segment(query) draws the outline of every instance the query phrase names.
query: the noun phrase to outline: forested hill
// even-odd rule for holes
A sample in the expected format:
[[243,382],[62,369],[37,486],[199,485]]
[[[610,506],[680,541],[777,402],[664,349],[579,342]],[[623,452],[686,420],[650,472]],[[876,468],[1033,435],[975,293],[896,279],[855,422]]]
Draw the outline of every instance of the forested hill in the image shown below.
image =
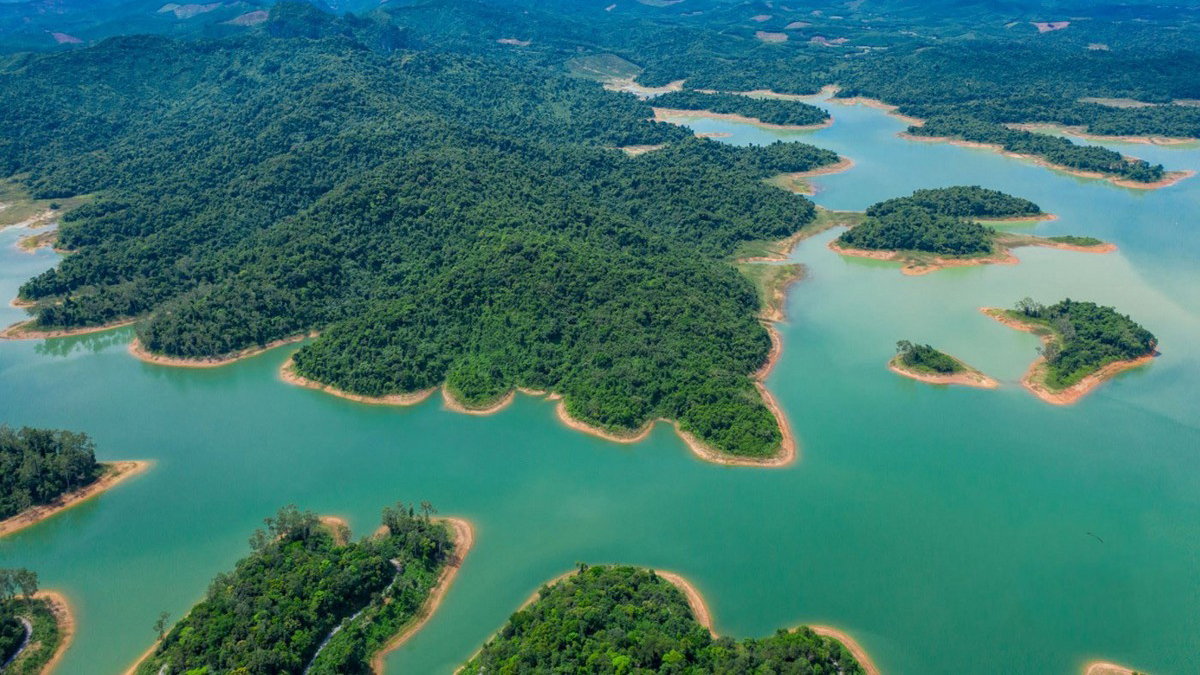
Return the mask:
[[[378,22],[335,18],[293,5],[277,5],[264,31],[239,38],[182,42],[156,37],[115,38],[87,50],[14,58],[0,74],[0,118],[0,173],[22,175],[40,198],[99,192],[98,198],[64,217],[58,245],[73,251],[56,267],[21,287],[43,327],[77,327],[142,316],[138,337],[150,351],[181,357],[217,356],[318,328],[324,332],[294,358],[298,373],[356,394],[377,395],[422,389],[445,381],[468,404],[482,404],[518,385],[561,392],[572,415],[608,429],[632,429],[655,417],[674,419],[718,450],[745,455],[770,455],[780,446],[781,432],[749,378],[770,351],[754,288],[725,261],[743,240],[786,238],[815,217],[811,202],[767,185],[762,178],[835,162],[836,154],[797,143],[740,148],[693,138],[684,128],[652,122],[649,105],[535,63],[492,63],[483,57],[392,48]],[[663,149],[631,159],[613,146],[663,143]]]

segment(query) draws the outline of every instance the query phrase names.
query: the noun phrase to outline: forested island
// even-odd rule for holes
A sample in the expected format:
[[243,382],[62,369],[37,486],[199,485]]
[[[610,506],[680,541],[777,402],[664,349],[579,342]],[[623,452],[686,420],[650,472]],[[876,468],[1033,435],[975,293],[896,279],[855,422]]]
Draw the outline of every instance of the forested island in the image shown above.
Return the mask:
[[691,90],[664,93],[650,100],[655,109],[699,111],[728,115],[777,126],[813,127],[828,124],[832,120],[826,110],[801,101],[772,98],[758,98],[740,94],[699,92]]
[[997,387],[998,383],[991,378],[968,366],[963,362],[928,345],[902,340],[897,342],[895,355],[889,362],[889,370],[916,380],[933,384],[959,384],[987,388]]
[[1039,349],[1040,358],[1033,364],[1023,380],[1024,385],[1044,400],[1057,404],[1073,403],[1107,379],[1122,371],[1148,363],[1156,354],[1157,338],[1126,315],[1120,314],[1112,307],[1066,299],[1048,307],[1025,297],[1011,310],[983,308],[987,315],[1011,327],[1037,334],[1044,344]]
[[76,432],[25,427],[14,429],[0,424],[0,536],[18,531],[99,493],[146,468],[147,463],[134,461],[102,463],[96,461],[93,441],[85,434]]
[[204,599],[167,632],[165,615],[156,627],[161,639],[134,669],[139,675],[234,672],[250,675],[341,675],[372,672],[372,660],[394,646],[428,617],[471,543],[470,526],[463,521],[433,518],[433,507],[400,504],[384,509],[380,532],[355,542],[339,541],[344,533],[333,532],[316,514],[285,506],[250,538],[252,553],[237,563],[234,571],[215,577]]
[[579,573],[568,575],[542,588],[530,604],[516,611],[502,629],[459,671],[467,675],[510,672],[714,673],[774,673],[794,675],[843,675],[877,673],[871,664],[861,662],[839,641],[804,626],[794,630],[781,630],[767,638],[737,640],[715,637],[708,626],[701,622],[683,591],[654,570],[623,566],[580,566]]
[[8,675],[42,675],[51,671],[68,646],[74,631],[74,623],[65,599],[57,593],[39,590],[39,580],[36,572],[24,568],[14,569],[0,569],[0,671]]
[[[756,391],[754,375],[772,349],[754,288],[728,261],[742,242],[786,238],[814,220],[812,203],[763,183],[765,178],[837,163],[837,154],[798,143],[737,147],[692,137],[685,128],[649,121],[649,104],[534,65],[495,64],[473,56],[380,46],[379,25],[335,18],[306,5],[279,3],[261,33],[214,41],[177,41],[154,37],[115,38],[83,51],[27,56],[0,71],[0,92],[14,103],[0,112],[0,173],[28,173],[28,188],[39,198],[95,192],[100,196],[63,217],[58,246],[70,251],[59,266],[25,283],[19,297],[33,304],[35,330],[70,330],[136,321],[141,352],[171,359],[218,360],[320,330],[292,359],[295,374],[350,395],[374,398],[410,394],[445,384],[463,406],[486,408],[518,387],[556,392],[573,418],[608,432],[629,433],[664,417],[717,453],[766,460],[781,452],[781,425]],[[633,144],[666,144],[662,149],[633,158],[608,148]]]
[[829,245],[832,249],[842,254],[899,261],[905,274],[923,274],[949,266],[994,263],[1017,263],[1009,250],[1019,246],[1040,246],[1097,252],[1107,252],[1115,248],[1093,238],[1069,236],[1045,238],[999,231],[981,223],[978,219],[1007,219],[1040,218],[1045,215],[1036,204],[1004,193],[975,186],[956,186],[947,188],[918,190],[911,196],[886,200],[868,207],[864,220],[846,231]]

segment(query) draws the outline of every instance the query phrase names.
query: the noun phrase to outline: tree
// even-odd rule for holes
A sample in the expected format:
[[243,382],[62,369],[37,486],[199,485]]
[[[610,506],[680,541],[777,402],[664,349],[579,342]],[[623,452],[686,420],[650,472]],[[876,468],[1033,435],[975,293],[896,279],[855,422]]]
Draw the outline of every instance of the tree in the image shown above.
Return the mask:
[[153,628],[160,641],[164,638],[169,619],[169,613],[165,611],[159,613],[159,615],[154,624]]
[[21,568],[14,571],[12,575],[15,584],[20,590],[26,602],[30,602],[38,590],[38,577],[37,573],[26,568]]

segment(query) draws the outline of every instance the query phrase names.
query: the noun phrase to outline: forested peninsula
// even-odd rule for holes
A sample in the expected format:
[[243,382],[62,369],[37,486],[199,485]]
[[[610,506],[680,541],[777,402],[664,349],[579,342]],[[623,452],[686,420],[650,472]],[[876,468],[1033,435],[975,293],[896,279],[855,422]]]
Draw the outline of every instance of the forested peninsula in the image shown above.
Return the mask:
[[0,671],[8,675],[43,675],[53,671],[55,665],[68,648],[74,632],[74,622],[67,600],[56,592],[39,590],[39,580],[36,571],[21,569],[0,569]]
[[830,244],[830,248],[842,254],[896,261],[903,263],[902,272],[910,275],[927,273],[950,266],[1018,262],[1009,250],[1019,246],[1039,246],[1096,252],[1108,252],[1116,248],[1093,238],[1072,236],[1042,237],[1002,232],[983,224],[980,220],[1041,218],[1045,216],[1036,204],[1004,193],[975,186],[956,186],[947,188],[918,190],[912,196],[892,199],[877,203],[868,208],[861,223],[854,225]]
[[0,536],[16,532],[77,504],[148,468],[148,463],[133,461],[102,463],[96,461],[93,441],[84,433],[24,427],[15,430],[5,425],[0,425]]
[[1035,361],[1022,381],[1025,386],[1045,401],[1061,405],[1073,403],[1109,378],[1122,371],[1149,363],[1157,353],[1157,337],[1127,316],[1120,314],[1112,307],[1066,299],[1048,307],[1025,297],[1011,310],[983,308],[985,314],[1011,327],[1038,335],[1044,344],[1039,349],[1040,358]]
[[687,90],[667,93],[652,98],[651,102],[656,110],[661,109],[706,112],[732,116],[769,125],[791,127],[812,127],[826,124],[832,121],[827,111],[805,102],[771,98],[757,98],[744,95],[724,93],[707,93]]
[[[754,376],[772,349],[753,286],[728,261],[742,242],[788,238],[815,218],[812,203],[766,184],[762,179],[837,163],[836,154],[796,142],[739,148],[693,137],[683,128],[649,121],[650,105],[538,65],[497,64],[470,55],[403,49],[379,23],[334,18],[306,5],[280,3],[261,32],[218,40],[178,41],[146,36],[114,38],[82,51],[19,57],[0,68],[0,93],[14,103],[0,111],[0,173],[22,174],[35,198],[97,192],[99,197],[64,216],[57,245],[70,252],[58,266],[22,286],[37,330],[71,330],[136,320],[141,351],[170,359],[214,360],[320,330],[292,359],[296,375],[351,395],[375,398],[419,392],[442,385],[467,407],[486,407],[519,387],[562,394],[570,416],[608,432],[629,433],[658,417],[678,421],[681,429],[721,454],[768,459],[781,451],[781,426],[754,387]],[[609,147],[665,143],[657,152],[631,158]]]
[[714,637],[700,596],[679,577],[636,567],[580,565],[578,573],[567,575],[542,588],[531,602],[514,613],[507,623],[459,672],[463,675],[511,672],[715,673],[719,674],[768,673],[795,675],[878,675],[871,663],[862,663],[838,640],[807,627],[780,631],[767,638],[738,640]]
[[431,505],[398,505],[384,509],[379,533],[355,542],[345,542],[344,524],[324,524],[316,514],[288,506],[266,521],[266,528],[255,532],[250,541],[252,552],[229,573],[219,575],[210,586],[205,598],[168,631],[165,614],[155,629],[162,632],[159,641],[133,670],[139,675],[177,675],[200,672],[235,672],[251,675],[343,675],[372,673],[372,661],[410,635],[432,612],[471,543],[471,527],[463,521],[434,518]]

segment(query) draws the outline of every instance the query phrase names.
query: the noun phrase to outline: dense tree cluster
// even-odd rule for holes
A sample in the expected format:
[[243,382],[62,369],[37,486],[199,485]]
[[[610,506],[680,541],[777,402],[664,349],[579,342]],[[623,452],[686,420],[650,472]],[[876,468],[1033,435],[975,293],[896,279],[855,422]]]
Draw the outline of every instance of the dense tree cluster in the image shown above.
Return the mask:
[[238,563],[234,571],[215,577],[204,599],[168,632],[155,650],[138,668],[139,674],[238,673],[245,675],[324,675],[369,673],[369,658],[419,610],[453,551],[446,526],[430,518],[431,508],[424,504],[420,513],[402,504],[384,510],[385,534],[340,546],[313,513],[286,506],[251,538],[252,554]]
[[1112,307],[1068,299],[1046,307],[1027,298],[1018,303],[1015,312],[1021,319],[1045,326],[1052,331],[1055,339],[1040,349],[1047,364],[1046,384],[1058,390],[1074,384],[1086,376],[1115,361],[1135,359],[1153,353],[1157,342],[1155,336],[1125,315],[1120,314]]
[[[30,637],[30,643],[35,638],[40,641],[55,642],[56,630],[52,633],[43,625],[42,615],[45,611],[33,597],[38,590],[38,577],[36,572],[24,568],[14,569],[0,569],[0,665],[7,664],[27,642],[25,625],[22,619],[31,622],[35,635]],[[42,649],[30,659],[25,658],[2,671],[16,675],[39,672],[46,659],[41,656]]]
[[[484,403],[519,385],[560,391],[573,415],[604,428],[632,429],[655,417],[669,417],[721,451],[766,456],[779,447],[780,430],[749,379],[770,351],[754,289],[726,260],[742,241],[789,237],[814,218],[812,203],[763,183],[762,178],[835,162],[836,154],[794,142],[740,148],[694,137],[679,126],[651,122],[648,104],[547,69],[445,53],[374,48],[376,29],[360,31],[356,22],[298,10],[305,36],[317,21],[318,38],[251,36],[221,41],[178,42],[152,37],[120,38],[64,55],[22,57],[0,73],[0,92],[15,103],[0,110],[0,171],[27,172],[33,192],[42,197],[100,191],[100,197],[64,217],[58,244],[74,253],[22,287],[41,327],[76,327],[145,315],[138,336],[150,351],[181,357],[218,356],[318,328],[323,334],[295,357],[298,373],[353,393],[375,395],[412,391],[446,382],[468,404]],[[661,150],[630,159],[611,145],[667,143]],[[271,22],[293,23],[286,5],[277,5]]]
[[1041,214],[1041,208],[1033,202],[998,191],[975,186],[953,186],[944,188],[915,190],[911,196],[889,199],[867,207],[866,215],[879,218],[905,206],[917,206],[938,214],[962,218],[1011,218]]
[[93,444],[86,434],[60,430],[37,429],[26,427],[16,430],[0,424],[0,519],[5,519],[33,506],[50,503],[63,494],[94,482],[103,472],[103,467],[95,460]]
[[927,344],[918,344],[905,340],[897,342],[897,353],[900,363],[906,367],[918,371],[942,374],[952,374],[963,370],[961,364],[947,354],[933,348]]
[[665,93],[654,98],[650,102],[656,107],[674,109],[706,111],[724,114],[734,114],[752,118],[770,124],[807,126],[823,123],[830,117],[826,110],[801,101],[772,98],[760,98],[728,93],[706,93],[688,90]]
[[580,572],[542,589],[534,603],[514,613],[502,629],[462,670],[469,675],[489,673],[530,673],[575,672],[624,674],[641,673],[710,674],[776,673],[780,675],[847,675],[864,673],[860,665],[840,643],[818,635],[805,627],[760,639],[713,638],[709,630],[698,623],[680,590],[650,570],[625,566],[582,567]]
[[1034,203],[1005,193],[976,186],[955,186],[945,188],[917,190],[911,196],[891,199],[871,205],[866,212],[867,218],[860,224],[843,233],[838,241],[847,247],[875,250],[918,251],[945,255],[973,255],[992,252],[995,229],[977,223],[973,218],[998,218],[1026,216],[1041,213],[1040,208]]

